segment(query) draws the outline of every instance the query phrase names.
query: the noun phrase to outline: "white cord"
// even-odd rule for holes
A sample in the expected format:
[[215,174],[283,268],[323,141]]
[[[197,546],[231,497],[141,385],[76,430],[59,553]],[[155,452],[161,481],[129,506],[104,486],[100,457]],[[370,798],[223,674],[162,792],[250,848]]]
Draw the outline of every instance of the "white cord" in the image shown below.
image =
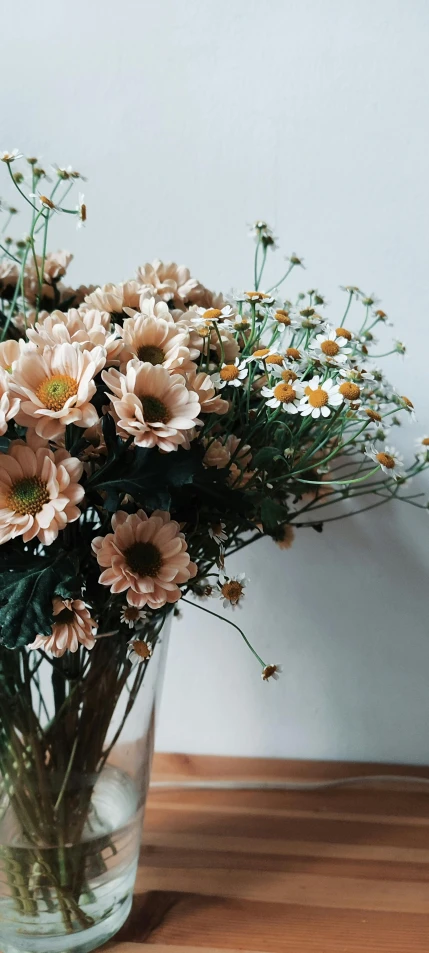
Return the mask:
[[347,786],[371,784],[375,782],[380,783],[396,783],[418,785],[429,785],[429,778],[415,776],[389,775],[363,775],[322,781],[306,782],[243,780],[233,779],[176,781],[172,780],[160,781],[152,781],[150,785],[151,789],[192,790],[257,790],[312,791]]

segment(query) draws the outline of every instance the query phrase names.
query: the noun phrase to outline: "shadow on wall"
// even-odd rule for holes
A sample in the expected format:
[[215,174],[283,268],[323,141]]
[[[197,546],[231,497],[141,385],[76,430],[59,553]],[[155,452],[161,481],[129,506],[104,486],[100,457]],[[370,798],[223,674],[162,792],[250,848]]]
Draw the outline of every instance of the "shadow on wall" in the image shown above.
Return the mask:
[[268,756],[416,762],[428,762],[429,693],[427,687],[429,667],[428,581],[429,577],[429,521],[423,510],[394,503],[374,512],[327,525],[322,535],[310,529],[298,530],[293,549],[283,552],[264,539],[228,560],[230,573],[245,570],[250,580],[243,609],[230,612],[214,599],[204,605],[239,623],[265,660],[283,663],[283,676],[278,683],[262,684],[256,663],[233,628],[187,605],[181,622],[174,625],[157,746],[163,750]]

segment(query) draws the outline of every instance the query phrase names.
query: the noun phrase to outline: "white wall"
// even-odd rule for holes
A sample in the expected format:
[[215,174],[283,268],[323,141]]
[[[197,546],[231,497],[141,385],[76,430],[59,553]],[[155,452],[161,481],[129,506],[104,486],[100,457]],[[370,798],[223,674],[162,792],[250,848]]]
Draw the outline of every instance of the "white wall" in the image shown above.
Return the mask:
[[[305,254],[307,271],[299,274],[304,290],[316,284],[330,299],[332,318],[341,313],[340,283],[355,283],[378,294],[409,346],[409,359],[390,362],[400,390],[416,400],[420,425],[400,434],[402,443],[429,428],[428,377],[428,157],[429,7],[425,0],[145,0],[25,3],[3,8],[1,148],[18,147],[62,164],[70,162],[87,173],[88,229],[77,234],[58,221],[58,243],[73,244],[78,257],[72,275],[81,280],[119,280],[133,272],[135,265],[156,255],[186,262],[207,285],[226,288],[250,285],[252,247],[246,236],[246,224],[263,215],[281,237],[284,251]],[[253,660],[234,631],[190,607],[174,631],[158,738],[160,749],[285,756],[427,761],[429,754],[429,519],[421,511],[399,505],[360,519],[334,523],[322,536],[305,529],[287,554],[262,541],[232,566],[246,571],[253,581],[240,621],[266,658],[284,663],[285,675],[277,684],[262,684]]]

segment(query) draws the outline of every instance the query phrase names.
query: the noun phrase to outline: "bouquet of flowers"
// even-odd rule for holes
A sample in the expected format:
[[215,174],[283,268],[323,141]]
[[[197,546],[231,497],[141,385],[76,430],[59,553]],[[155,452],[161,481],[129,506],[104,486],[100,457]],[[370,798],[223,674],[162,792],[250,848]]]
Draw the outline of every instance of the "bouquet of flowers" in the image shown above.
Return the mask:
[[[361,506],[344,509],[344,515],[379,506],[397,497],[425,506],[408,488],[409,479],[429,465],[429,437],[422,438],[409,466],[386,440],[389,426],[414,413],[410,398],[397,394],[373,359],[376,328],[388,321],[385,312],[356,287],[346,287],[344,314],[334,319],[317,289],[287,301],[281,288],[290,273],[304,263],[293,253],[275,286],[262,290],[266,256],[277,244],[266,222],[255,222],[254,288],[232,296],[207,290],[185,267],[156,260],[138,267],[135,277],[120,284],[71,288],[64,281],[71,254],[48,251],[48,229],[53,215],[69,215],[83,226],[87,215],[83,196],[69,208],[67,194],[81,176],[70,167],[56,169],[53,187],[37,161],[14,153],[0,156],[30,218],[26,238],[15,242],[7,232],[16,209],[3,203],[0,282],[0,814],[7,837],[0,835],[7,903],[38,930],[51,915],[68,935],[93,929],[97,918],[94,882],[102,883],[115,849],[114,836],[104,828],[90,857],[82,845],[85,831],[94,838],[94,791],[139,697],[167,616],[180,600],[192,596],[206,613],[219,597],[228,608],[242,603],[246,579],[228,574],[225,557],[268,535],[279,547],[290,547],[296,526],[321,530],[329,520],[340,518],[335,504],[361,498]],[[265,659],[233,622],[257,659],[263,680],[278,678],[279,665]],[[391,349],[403,354],[404,346],[397,341]],[[110,916],[102,904],[100,920]]]

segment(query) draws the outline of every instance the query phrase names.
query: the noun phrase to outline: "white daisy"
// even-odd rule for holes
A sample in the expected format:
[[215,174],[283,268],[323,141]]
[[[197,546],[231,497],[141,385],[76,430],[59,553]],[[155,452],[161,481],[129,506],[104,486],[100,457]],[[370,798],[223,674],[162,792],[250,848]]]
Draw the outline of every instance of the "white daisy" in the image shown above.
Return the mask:
[[126,605],[123,605],[121,610],[120,621],[129,626],[132,630],[138,622],[143,622],[147,620],[148,616],[147,612],[137,607]]
[[364,368],[360,368],[356,366],[352,367],[341,367],[338,372],[341,376],[351,381],[358,383],[365,381],[374,381],[375,379],[374,373],[369,371]]
[[10,152],[8,151],[4,151],[0,153],[0,160],[6,163],[10,163],[17,159],[22,158],[23,154],[19,152],[19,149],[15,149]]
[[274,408],[282,407],[285,412],[291,414],[297,414],[299,409],[300,402],[304,394],[304,387],[299,380],[289,381],[281,380],[271,388],[264,386],[261,391],[262,395],[267,398],[267,406]]
[[328,417],[331,412],[331,408],[338,408],[343,402],[343,397],[339,391],[339,387],[330,377],[321,384],[319,375],[315,375],[305,386],[305,395],[301,400],[299,410],[302,416],[312,416],[315,420],[321,416]]
[[425,461],[429,460],[429,436],[424,435],[416,439],[415,443],[416,447],[416,455],[421,461]]
[[401,409],[406,410],[410,417],[413,422],[417,420],[413,404],[411,400],[406,396],[397,394],[397,398],[401,405]]
[[326,319],[316,312],[314,308],[309,307],[304,309],[292,317],[291,324],[292,328],[297,329],[308,329],[321,328],[324,324],[326,327]]
[[84,194],[79,193],[78,202],[76,209],[78,213],[78,218],[77,227],[78,229],[85,225],[87,218],[87,210],[86,205],[84,201]]
[[136,640],[131,640],[128,644],[128,649],[127,653],[129,661],[133,664],[140,664],[149,660],[152,655],[152,647],[147,643],[138,639]]
[[223,364],[218,373],[212,375],[212,381],[219,390],[227,386],[239,387],[248,374],[247,362],[244,360],[240,361],[238,356],[233,363]]
[[225,575],[219,576],[218,589],[219,598],[223,600],[223,605],[225,608],[239,606],[244,595],[245,588],[249,580],[246,578],[245,573],[241,573],[230,578]]
[[266,665],[261,674],[262,680],[267,681],[270,679],[278,680],[279,676],[282,672],[282,666],[280,665],[271,663],[271,664]]
[[271,247],[274,251],[278,246],[277,241],[269,225],[264,220],[257,220],[250,228],[248,234],[251,237],[258,243],[260,242],[264,247]]
[[58,211],[58,208],[50,198],[39,191],[35,192],[29,193],[29,198],[36,199],[40,202],[42,206],[43,206],[51,211]]
[[220,521],[209,524],[208,529],[209,536],[221,547],[223,543],[227,541],[228,537],[227,533],[225,531],[226,527],[224,522]]
[[209,325],[220,324],[224,327],[233,327],[234,321],[237,315],[237,310],[229,305],[225,305],[223,308],[207,308],[200,307],[193,309],[193,313],[198,315],[203,322]]
[[309,349],[315,351],[319,359],[324,362],[331,362],[344,363],[352,350],[346,337],[337,334],[336,329],[330,329],[326,334],[318,334],[310,344]]
[[398,453],[395,448],[387,446],[380,452],[374,444],[368,444],[365,449],[366,455],[382,468],[385,473],[397,479],[404,476],[403,460],[403,456]]

